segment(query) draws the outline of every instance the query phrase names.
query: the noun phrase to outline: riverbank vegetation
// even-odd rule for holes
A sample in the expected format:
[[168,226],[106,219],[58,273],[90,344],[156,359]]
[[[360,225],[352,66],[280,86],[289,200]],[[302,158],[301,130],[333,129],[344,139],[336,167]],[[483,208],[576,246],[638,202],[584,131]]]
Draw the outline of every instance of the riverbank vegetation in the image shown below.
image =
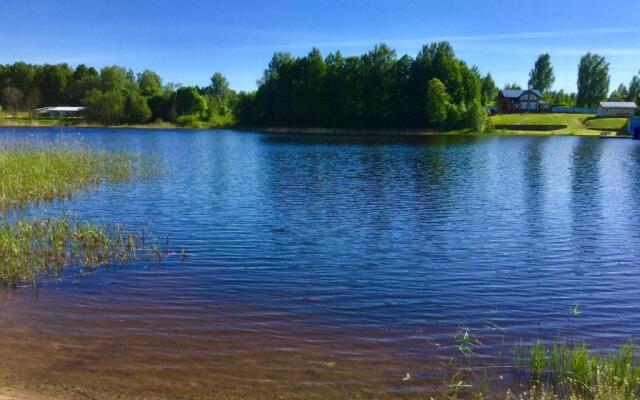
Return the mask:
[[152,158],[135,156],[124,153],[106,153],[83,149],[40,147],[25,145],[0,145],[0,210],[22,205],[30,202],[47,201],[67,198],[78,190],[88,188],[104,182],[121,182],[137,176],[142,176],[152,173],[157,169]]
[[14,286],[26,282],[37,283],[38,278],[58,274],[65,267],[72,265],[86,271],[105,265],[124,264],[133,260],[137,257],[142,245],[140,237],[135,233],[126,231],[122,226],[95,225],[88,222],[76,221],[65,218],[48,218],[39,220],[21,220],[11,223],[6,220],[0,223],[0,286]]
[[64,199],[69,197],[79,190],[105,183],[116,183],[156,173],[157,168],[152,158],[134,156],[124,153],[106,153],[80,148],[26,144],[12,144],[0,143],[0,232],[0,287],[13,286],[26,282],[36,282],[39,277],[58,273],[65,267],[72,265],[80,267],[84,271],[105,265],[121,264],[135,259],[139,252],[160,254],[156,247],[145,247],[137,234],[126,230],[121,226],[96,225],[91,223],[62,217],[38,219],[17,216],[10,217],[9,212],[12,208],[40,202]]
[[514,356],[516,369],[523,373],[531,386],[528,396],[532,398],[549,399],[556,397],[574,399],[636,399],[640,392],[640,359],[632,342],[620,346],[617,351],[610,353],[600,353],[591,351],[583,344],[554,343],[550,345],[545,345],[538,341],[529,349],[521,347],[515,349]]
[[[480,348],[472,343],[480,343],[466,333],[460,338],[458,348],[465,359],[466,366],[460,368],[453,360],[450,364],[451,369],[445,379],[445,385],[448,389],[442,398],[449,400],[466,399],[472,398],[477,399],[504,398],[508,400],[636,400],[640,394],[640,357],[633,342],[625,343],[614,350],[600,352],[588,348],[585,344],[568,341],[548,343],[537,341],[530,345],[520,344],[513,349],[512,361],[498,377],[470,361]],[[506,396],[498,394],[505,389],[495,389],[504,385],[505,371],[511,376],[512,381],[509,385]]]

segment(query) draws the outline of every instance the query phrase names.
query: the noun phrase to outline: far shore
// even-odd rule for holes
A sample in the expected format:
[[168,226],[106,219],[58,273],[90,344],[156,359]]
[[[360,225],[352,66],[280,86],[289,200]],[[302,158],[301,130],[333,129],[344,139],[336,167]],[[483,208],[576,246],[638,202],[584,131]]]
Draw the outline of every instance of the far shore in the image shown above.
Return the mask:
[[600,132],[596,130],[586,131],[567,132],[567,130],[557,131],[534,131],[520,130],[516,131],[504,130],[495,130],[491,132],[470,132],[465,130],[449,131],[394,129],[364,129],[289,127],[239,127],[235,126],[223,127],[187,127],[168,122],[127,125],[105,125],[83,121],[78,123],[61,120],[37,120],[16,122],[11,120],[0,120],[0,128],[52,128],[56,127],[83,128],[125,129],[165,130],[169,129],[182,130],[233,130],[245,132],[259,132],[280,134],[329,135],[370,136],[401,136],[405,137],[418,136],[503,136],[599,136]]

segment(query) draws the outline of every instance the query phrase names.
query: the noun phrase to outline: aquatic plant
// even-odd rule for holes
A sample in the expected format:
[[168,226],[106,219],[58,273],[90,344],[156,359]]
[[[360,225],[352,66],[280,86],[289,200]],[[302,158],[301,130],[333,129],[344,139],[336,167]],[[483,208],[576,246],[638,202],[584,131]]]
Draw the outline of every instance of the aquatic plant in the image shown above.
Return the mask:
[[[86,271],[96,267],[125,263],[137,258],[142,242],[138,235],[125,229],[119,225],[100,225],[65,217],[46,218],[33,220],[27,217],[9,218],[9,209],[35,203],[68,198],[78,191],[105,183],[121,182],[157,173],[158,169],[152,157],[143,157],[121,152],[99,152],[74,143],[44,144],[37,142],[21,143],[2,141],[0,145],[0,262],[0,286],[13,286],[27,281],[36,282],[39,277],[58,273],[64,268],[72,265]],[[160,260],[163,255],[158,246],[154,244],[154,258]]]
[[153,158],[137,156],[122,152],[109,153],[80,148],[30,146],[26,145],[9,145],[0,142],[0,211],[16,206],[24,205],[31,202],[48,201],[67,198],[80,189],[85,189],[105,182],[110,183],[121,182],[138,177],[146,176],[158,172]]
[[523,360],[522,348],[517,349],[516,368],[524,368],[532,388],[538,388],[540,392],[551,392],[563,398],[595,398],[593,394],[604,391],[608,392],[614,391],[625,399],[634,399],[640,391],[640,359],[636,353],[634,344],[630,342],[623,345],[614,353],[610,354],[606,353],[591,352],[585,344],[570,345],[565,342],[561,343],[556,342],[549,346],[545,346],[538,340],[531,348],[527,359]]
[[59,274],[65,267],[74,266],[83,271],[90,271],[98,267],[110,265],[122,265],[140,258],[158,258],[162,253],[156,242],[148,243],[137,234],[119,225],[99,225],[62,217],[35,220],[23,220],[13,223],[3,221],[0,225],[0,285],[5,287],[27,282],[36,283],[39,277]]

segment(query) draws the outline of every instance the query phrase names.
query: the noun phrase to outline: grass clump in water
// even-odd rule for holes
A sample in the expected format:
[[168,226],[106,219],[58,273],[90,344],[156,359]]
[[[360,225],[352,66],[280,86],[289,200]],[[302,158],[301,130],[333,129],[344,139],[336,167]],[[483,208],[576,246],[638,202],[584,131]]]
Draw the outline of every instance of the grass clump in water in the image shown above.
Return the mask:
[[72,265],[79,267],[85,272],[101,266],[123,264],[144,256],[153,254],[151,248],[146,249],[143,242],[137,234],[128,231],[119,225],[109,226],[76,221],[62,217],[30,221],[26,220],[14,223],[4,222],[0,223],[0,286],[13,286],[26,282],[36,283],[39,277],[55,275],[61,272],[63,268]]
[[153,160],[130,155],[126,153],[106,153],[85,149],[80,150],[64,148],[9,147],[0,145],[0,210],[5,210],[11,207],[21,206],[31,202],[48,201],[68,198],[76,191],[94,186],[104,182],[121,182],[151,173],[155,170]]
[[555,343],[550,346],[545,346],[539,340],[531,348],[528,355],[523,353],[523,349],[519,348],[515,357],[521,369],[528,373],[528,378],[533,389],[527,394],[518,398],[527,399],[550,399],[554,398],[579,399],[592,399],[596,400],[613,399],[627,400],[639,398],[640,390],[640,359],[636,352],[634,344],[630,342],[622,346],[614,354],[601,354],[594,352],[590,352],[584,344],[569,345],[565,343]]

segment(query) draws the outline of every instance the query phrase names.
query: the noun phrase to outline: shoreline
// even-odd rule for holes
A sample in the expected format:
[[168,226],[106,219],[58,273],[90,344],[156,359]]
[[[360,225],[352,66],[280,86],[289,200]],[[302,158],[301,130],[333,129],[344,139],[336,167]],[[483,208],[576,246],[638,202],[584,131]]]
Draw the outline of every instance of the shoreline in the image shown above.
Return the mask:
[[482,136],[486,137],[495,136],[566,136],[599,137],[601,132],[593,130],[593,133],[575,132],[570,132],[511,130],[497,130],[490,132],[444,131],[435,131],[423,129],[363,129],[341,128],[310,128],[276,127],[186,127],[167,122],[159,124],[113,125],[104,125],[88,123],[74,124],[59,123],[53,124],[10,124],[0,123],[0,129],[27,129],[34,128],[38,129],[53,128],[105,129],[120,130],[120,129],[163,130],[204,131],[208,130],[215,131],[227,131],[250,132],[291,135],[296,134],[312,136],[355,136],[378,137],[409,137],[432,136]]

